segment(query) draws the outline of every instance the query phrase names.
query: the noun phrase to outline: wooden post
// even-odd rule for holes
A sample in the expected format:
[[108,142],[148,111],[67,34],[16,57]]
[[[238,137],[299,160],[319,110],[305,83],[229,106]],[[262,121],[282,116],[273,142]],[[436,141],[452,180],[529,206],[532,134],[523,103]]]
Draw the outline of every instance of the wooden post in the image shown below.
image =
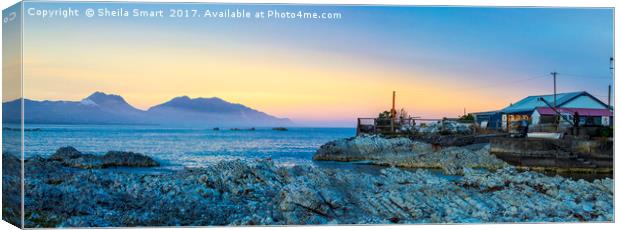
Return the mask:
[[510,133],[510,114],[506,114],[506,121],[507,125],[506,127],[507,133]]
[[375,118],[374,120],[373,118],[373,134],[376,134],[377,132],[377,119],[379,118]]

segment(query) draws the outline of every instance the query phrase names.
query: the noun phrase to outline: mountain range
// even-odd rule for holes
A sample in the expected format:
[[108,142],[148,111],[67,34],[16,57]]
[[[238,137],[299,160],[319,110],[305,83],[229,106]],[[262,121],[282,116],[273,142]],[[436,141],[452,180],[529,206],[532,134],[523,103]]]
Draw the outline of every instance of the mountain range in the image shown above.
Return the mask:
[[[152,107],[147,110],[140,110],[127,103],[124,98],[118,95],[108,94],[101,92],[96,92],[80,101],[40,101],[24,99],[24,118],[26,123],[61,124],[146,124],[178,126],[209,127],[260,127],[289,126],[293,124],[289,119],[276,117],[240,104],[232,103],[216,97],[208,98],[190,98],[186,96],[176,97],[164,103]],[[3,103],[3,123],[12,123],[19,122],[20,112],[20,99]]]

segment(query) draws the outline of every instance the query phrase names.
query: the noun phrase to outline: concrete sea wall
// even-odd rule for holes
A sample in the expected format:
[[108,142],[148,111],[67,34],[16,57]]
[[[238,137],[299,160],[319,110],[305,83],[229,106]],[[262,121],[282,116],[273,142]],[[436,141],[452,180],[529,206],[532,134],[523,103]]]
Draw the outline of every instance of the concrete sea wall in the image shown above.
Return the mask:
[[490,152],[499,158],[513,165],[529,168],[534,168],[551,171],[571,171],[578,172],[609,173],[613,171],[613,141],[603,140],[590,140],[572,139],[570,138],[557,140],[530,138],[495,138],[490,140]]

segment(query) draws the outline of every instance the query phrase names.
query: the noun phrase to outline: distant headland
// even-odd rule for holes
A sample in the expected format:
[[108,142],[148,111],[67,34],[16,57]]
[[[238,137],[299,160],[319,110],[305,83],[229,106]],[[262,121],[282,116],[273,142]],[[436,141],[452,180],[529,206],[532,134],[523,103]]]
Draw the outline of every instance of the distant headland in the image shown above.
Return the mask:
[[[79,101],[51,101],[47,100],[39,101],[27,99],[23,100],[25,113],[24,118],[26,123],[51,124],[142,124],[208,127],[270,127],[290,126],[294,123],[289,119],[276,117],[241,104],[229,102],[217,97],[205,98],[191,98],[187,96],[176,97],[168,101],[145,110],[138,109],[126,102],[124,98],[118,95],[96,92]],[[20,122],[20,99],[3,103],[3,123],[15,123]]]

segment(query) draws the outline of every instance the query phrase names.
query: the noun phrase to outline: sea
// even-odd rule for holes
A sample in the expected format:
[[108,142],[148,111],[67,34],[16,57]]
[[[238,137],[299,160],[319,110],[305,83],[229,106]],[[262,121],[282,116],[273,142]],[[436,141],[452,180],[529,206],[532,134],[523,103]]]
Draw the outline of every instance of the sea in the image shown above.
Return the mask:
[[[36,155],[46,157],[51,155],[59,148],[65,146],[72,146],[83,153],[104,154],[108,151],[131,151],[144,154],[154,158],[166,168],[200,167],[216,163],[223,160],[243,159],[248,160],[271,158],[277,165],[317,164],[311,158],[320,146],[330,141],[355,136],[355,128],[289,128],[285,131],[275,130],[268,128],[243,129],[239,130],[225,129],[215,130],[211,128],[174,128],[157,126],[139,125],[71,125],[29,124],[25,126],[24,139],[24,154],[26,159]],[[4,143],[18,141],[18,132],[5,125],[3,132]]]
[[[371,174],[378,174],[385,166],[370,165],[365,162],[347,162],[313,161],[312,157],[321,146],[330,141],[355,136],[355,128],[290,128],[286,131],[273,130],[268,128],[243,129],[239,130],[225,129],[215,130],[211,128],[176,128],[146,125],[71,125],[27,124],[24,130],[24,155],[26,159],[36,156],[49,157],[60,147],[71,146],[84,153],[104,155],[107,151],[130,151],[145,154],[157,160],[162,166],[155,169],[145,169],[147,172],[177,170],[185,168],[204,167],[226,160],[247,160],[270,159],[278,166],[310,165],[315,167],[344,169]],[[20,146],[19,125],[3,124],[3,152],[12,152],[18,156]],[[605,174],[588,174],[546,173],[550,176],[558,175],[576,180],[583,179],[590,181],[613,176]],[[428,170],[432,173],[455,180],[460,177],[446,175],[440,170]]]

